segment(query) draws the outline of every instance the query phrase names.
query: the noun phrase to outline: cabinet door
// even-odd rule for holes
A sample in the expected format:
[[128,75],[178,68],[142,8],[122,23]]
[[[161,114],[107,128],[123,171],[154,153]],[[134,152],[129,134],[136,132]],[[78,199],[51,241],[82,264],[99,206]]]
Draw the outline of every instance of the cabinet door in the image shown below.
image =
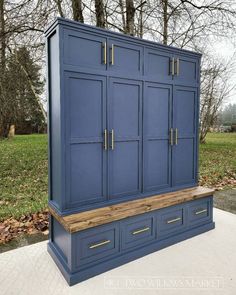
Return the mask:
[[88,33],[84,33],[79,31],[71,30],[64,30],[64,40],[63,47],[64,45],[63,55],[64,53],[63,60],[65,65],[74,68],[79,67],[80,70],[83,69],[88,71],[89,69],[106,70],[106,50],[105,46],[106,42],[106,38]]
[[109,71],[123,73],[132,77],[132,75],[138,75],[142,74],[142,55],[143,48],[140,46],[128,43],[123,41],[119,41],[114,39],[110,39],[109,42]]
[[175,57],[175,74],[174,78],[175,82],[176,82],[185,86],[189,86],[194,85],[199,82],[198,79],[199,75],[198,74],[198,67],[199,67],[198,63],[198,59],[190,58],[185,56],[179,55]]
[[104,200],[106,197],[106,156],[107,152],[104,150],[103,137],[103,133],[106,125],[106,81],[103,77],[81,74],[71,73],[67,73],[65,77],[66,92],[65,95],[66,106],[67,142],[67,151],[66,155],[67,169],[66,178],[67,180],[68,202],[67,206],[73,206],[73,204],[88,204],[92,202],[98,202]]
[[[173,104],[173,125],[175,132],[177,127],[177,135],[174,131],[174,144],[172,150],[172,176],[173,186],[192,185],[196,183],[196,148],[197,132],[196,128],[197,124],[196,111],[198,106],[197,97],[197,92],[196,88],[184,87],[174,87]],[[175,141],[177,136],[177,142]]]
[[149,77],[149,78],[159,82],[171,82],[172,80],[171,70],[172,60],[172,54],[165,51],[158,50],[154,50],[149,48],[145,48],[145,54],[144,71],[144,75]]
[[114,130],[114,145],[112,150],[112,139],[110,133],[109,144],[110,145],[108,162],[109,164],[109,172],[108,176],[109,180],[109,197],[113,198],[124,197],[139,193],[141,190],[141,165],[142,121],[141,111],[142,105],[142,93],[141,82],[111,78],[110,83],[109,92],[109,123],[108,121],[109,131]]
[[172,87],[170,86],[159,84],[149,83],[145,85],[144,96],[144,132],[143,136],[144,140],[144,169],[143,173],[144,177],[144,191],[156,191],[170,186],[170,155],[169,132],[171,124],[171,115],[172,93]]

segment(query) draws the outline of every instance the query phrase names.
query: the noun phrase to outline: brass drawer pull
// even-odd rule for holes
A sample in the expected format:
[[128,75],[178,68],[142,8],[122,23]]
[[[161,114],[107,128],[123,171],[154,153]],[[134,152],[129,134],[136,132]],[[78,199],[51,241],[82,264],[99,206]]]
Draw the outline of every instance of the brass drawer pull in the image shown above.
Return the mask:
[[93,249],[107,244],[111,242],[110,240],[106,240],[104,241],[103,241],[99,243],[93,244],[90,246],[89,245],[89,249]]
[[180,220],[182,220],[182,218],[180,217],[177,218],[169,220],[167,220],[167,224],[170,224],[176,222]]
[[178,129],[176,127],[175,132],[175,145],[179,144],[178,143]]
[[112,44],[111,47],[111,62],[110,60],[111,65],[114,65],[114,44]]
[[114,129],[112,129],[111,132],[111,148],[113,151],[115,147],[114,142]]
[[145,228],[133,231],[132,234],[135,235],[149,230],[151,228],[149,227],[145,227]]
[[176,65],[176,74],[175,72],[176,76],[179,76],[179,68],[180,62],[179,64],[179,59],[178,57],[175,61]]
[[175,60],[173,56],[170,60],[170,75],[172,75],[172,78],[174,76],[175,72]]
[[170,128],[170,137],[169,142],[170,140],[170,145],[173,146],[173,128]]
[[197,211],[196,210],[195,215],[197,215],[207,212],[207,209],[202,209],[204,210]]
[[106,42],[103,42],[102,46],[103,48],[103,62],[106,66],[107,62],[107,46]]
[[106,151],[108,147],[107,140],[108,142],[107,137],[107,129],[105,129],[104,132],[104,148]]

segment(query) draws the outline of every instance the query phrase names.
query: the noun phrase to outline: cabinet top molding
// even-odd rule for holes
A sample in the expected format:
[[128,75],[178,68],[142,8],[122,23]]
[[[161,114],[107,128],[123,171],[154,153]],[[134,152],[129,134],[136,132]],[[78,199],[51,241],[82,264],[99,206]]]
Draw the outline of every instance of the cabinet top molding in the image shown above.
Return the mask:
[[72,233],[84,230],[89,228],[119,220],[144,213],[150,212],[154,210],[163,208],[175,205],[209,196],[214,194],[214,189],[205,188],[205,187],[198,186],[193,188],[157,195],[132,201],[130,201],[119,204],[91,210],[79,213],[69,215],[65,216],[60,216],[51,208],[49,208],[50,212],[63,226],[68,232]]
[[166,45],[145,39],[140,38],[127,35],[109,30],[82,23],[67,19],[59,17],[58,17],[45,29],[44,33],[46,37],[49,37],[51,33],[53,33],[57,25],[62,25],[68,28],[77,29],[83,30],[88,32],[92,31],[107,37],[114,37],[129,41],[131,40],[137,44],[144,46],[144,45],[153,47],[166,50],[169,50],[176,54],[180,53],[184,53],[189,55],[190,56],[198,58],[201,58],[202,54],[192,51],[184,49],[182,49],[172,46]]

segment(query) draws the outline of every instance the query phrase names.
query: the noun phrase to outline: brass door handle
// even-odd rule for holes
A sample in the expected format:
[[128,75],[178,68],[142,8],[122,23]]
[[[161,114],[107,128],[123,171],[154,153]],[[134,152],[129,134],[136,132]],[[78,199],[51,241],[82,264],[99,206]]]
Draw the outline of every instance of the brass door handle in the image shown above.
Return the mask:
[[103,47],[103,62],[106,66],[107,62],[107,43],[105,42],[104,41],[102,45]]
[[107,129],[105,129],[104,132],[104,149],[107,150],[108,148],[108,141],[107,134],[108,136],[107,132]]
[[175,145],[179,144],[178,143],[178,130],[179,129],[175,128]]
[[196,211],[195,214],[196,215],[197,215],[207,212],[207,209],[203,209],[203,210]]
[[93,249],[107,244],[111,242],[110,240],[104,240],[106,241],[102,241],[98,243],[90,245],[89,248],[89,249]]
[[176,76],[179,76],[179,71],[180,65],[179,58],[176,58],[175,63],[176,67],[176,71],[175,72]]
[[135,235],[149,230],[151,228],[149,227],[145,227],[145,228],[133,231],[132,234]]
[[112,129],[111,132],[111,149],[114,150],[115,146],[114,141],[115,137],[114,139],[114,129]]
[[110,64],[113,65],[114,65],[114,44],[112,44],[110,50],[111,48],[111,52],[110,57],[111,55]]
[[180,220],[182,220],[182,218],[180,217],[177,218],[169,220],[168,219],[166,223],[169,224],[174,223]]
[[171,146],[173,146],[173,128],[170,128],[170,136],[169,141]]

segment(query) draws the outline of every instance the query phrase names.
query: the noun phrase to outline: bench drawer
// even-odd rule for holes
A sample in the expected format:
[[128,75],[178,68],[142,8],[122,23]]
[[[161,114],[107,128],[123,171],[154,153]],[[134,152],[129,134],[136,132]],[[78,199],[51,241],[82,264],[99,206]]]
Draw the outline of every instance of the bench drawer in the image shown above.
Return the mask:
[[154,215],[152,214],[146,214],[144,215],[143,215],[131,218],[122,222],[122,249],[133,247],[144,244],[155,238],[154,221]]
[[212,198],[210,197],[195,201],[190,203],[188,209],[188,217],[189,223],[190,225],[199,223],[204,222],[211,219],[212,215],[212,205],[211,207]]
[[167,235],[174,232],[178,232],[184,229],[185,225],[185,210],[184,206],[182,207],[175,207],[175,208],[160,210],[163,211],[159,213],[158,224],[158,232],[160,236]]
[[101,226],[87,230],[77,234],[75,237],[76,243],[75,241],[76,247],[75,251],[77,257],[76,262],[77,266],[78,266],[102,259],[106,258],[106,257],[116,253],[119,251],[119,226],[117,222],[116,224],[112,224],[104,226]]

